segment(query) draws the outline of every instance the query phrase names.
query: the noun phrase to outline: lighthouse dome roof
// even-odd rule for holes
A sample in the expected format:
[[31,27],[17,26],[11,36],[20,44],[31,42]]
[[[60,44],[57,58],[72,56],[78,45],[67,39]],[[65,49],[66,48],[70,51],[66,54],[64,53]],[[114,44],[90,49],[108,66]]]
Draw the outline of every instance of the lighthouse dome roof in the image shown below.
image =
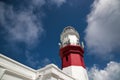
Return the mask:
[[68,26],[64,28],[63,33],[62,31],[60,38],[61,36],[61,40],[62,42],[63,38],[67,36],[68,35],[76,35],[78,39],[80,38],[79,34],[75,29],[75,28],[71,26]]

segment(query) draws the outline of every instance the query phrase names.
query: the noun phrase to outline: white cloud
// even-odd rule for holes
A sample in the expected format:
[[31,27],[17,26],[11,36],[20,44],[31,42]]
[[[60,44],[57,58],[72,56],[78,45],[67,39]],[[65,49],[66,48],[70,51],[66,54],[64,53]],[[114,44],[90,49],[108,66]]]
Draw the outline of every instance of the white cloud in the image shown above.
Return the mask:
[[105,55],[111,53],[113,51],[118,50],[118,49],[120,46],[120,0],[95,0],[92,6],[92,9],[89,15],[88,16],[87,20],[88,24],[86,31],[85,29],[86,34],[85,39],[88,50],[95,55]]
[[26,59],[26,63],[30,66],[34,68],[37,68],[38,69],[47,65],[51,63],[51,60],[49,58],[39,59],[40,55],[33,53],[35,54],[32,54],[28,51],[26,51],[25,54],[27,61]]
[[41,62],[41,63],[43,67],[51,63],[51,60],[48,58],[44,58]]
[[39,68],[37,67],[41,65],[39,59],[35,59],[39,57],[38,56],[37,54],[32,54],[28,51],[26,51],[25,55],[27,60],[26,61],[27,64],[35,68]]
[[52,4],[56,4],[57,7],[60,7],[64,2],[65,4],[66,0],[51,0],[49,1],[48,2],[48,3],[54,5]]
[[4,3],[0,2],[0,18],[1,16],[0,21],[1,25],[4,27],[5,31],[6,32],[7,32],[5,37],[8,42],[13,42],[13,43],[17,41],[18,42],[24,42],[27,46],[36,45],[40,37],[44,30],[43,31],[42,22],[40,20],[38,21],[37,17],[34,13],[33,15],[33,12],[29,10],[25,11],[19,11],[21,12],[14,11],[13,6],[9,5],[7,5]]
[[31,0],[32,2],[32,6],[39,7],[43,6],[44,4],[45,6],[46,1],[44,0]]
[[111,62],[107,64],[107,66],[103,69],[99,69],[95,66],[91,68],[88,72],[89,78],[89,80],[120,80],[120,63],[119,63],[112,61]]
[[[31,0],[26,3],[26,2],[23,1],[23,3],[18,3],[21,4],[20,7],[23,7],[22,8],[22,9],[20,8],[20,10],[18,5],[18,10],[15,10],[14,6],[9,4],[7,4],[4,2],[0,1],[0,22],[1,26],[0,27],[2,26],[4,28],[3,32],[5,33],[5,37],[6,39],[9,43],[14,42],[12,43],[19,42],[24,42],[28,47],[37,45],[37,43],[38,43],[40,39],[39,39],[43,33],[44,31],[42,22],[41,18],[43,17],[45,13],[41,9],[43,5],[51,5],[47,3],[49,1],[43,0]],[[51,3],[57,6],[61,6],[65,1],[66,0],[50,0],[50,4]],[[34,11],[37,7],[38,8],[40,9],[39,14],[40,15],[36,15],[34,12]],[[21,5],[23,4],[24,2],[26,5],[26,6]]]
[[[3,1],[0,1],[0,27],[3,27],[0,29],[4,29],[0,33],[7,42],[4,47],[6,48],[6,45],[10,47],[9,48],[12,52],[12,50],[16,53],[25,53],[26,61],[30,66],[35,67],[40,66],[44,66],[50,63],[51,61],[47,58],[41,61],[39,61],[36,59],[36,55],[31,54],[30,50],[32,51],[36,45],[40,42],[41,38],[41,37],[44,33],[45,30],[43,28],[42,19],[45,13],[42,8],[43,8],[44,5],[51,5],[51,4],[56,6],[59,7],[64,3],[65,3],[66,0],[50,0],[50,2],[49,4],[49,0],[34,0],[24,1],[24,0],[21,2],[15,4],[19,4],[20,5],[15,6],[12,4],[8,4]],[[19,45],[16,44],[19,43],[21,44],[21,42],[25,44],[26,50],[22,51],[19,50],[22,50],[18,48],[20,48]],[[35,11],[36,9],[40,9],[36,15]],[[14,1],[13,2],[14,4]]]

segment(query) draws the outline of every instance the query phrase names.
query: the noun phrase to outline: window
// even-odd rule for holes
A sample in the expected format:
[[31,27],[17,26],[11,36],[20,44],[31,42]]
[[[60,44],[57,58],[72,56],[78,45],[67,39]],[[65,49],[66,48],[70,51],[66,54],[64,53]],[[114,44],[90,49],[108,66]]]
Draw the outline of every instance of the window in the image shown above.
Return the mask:
[[66,56],[66,61],[68,61],[68,56]]

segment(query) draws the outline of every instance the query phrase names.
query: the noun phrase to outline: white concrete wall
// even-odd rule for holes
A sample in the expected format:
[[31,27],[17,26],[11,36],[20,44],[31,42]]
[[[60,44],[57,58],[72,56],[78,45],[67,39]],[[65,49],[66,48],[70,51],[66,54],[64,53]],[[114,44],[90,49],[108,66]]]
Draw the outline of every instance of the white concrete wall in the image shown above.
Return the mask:
[[[2,68],[6,70],[5,73],[6,71],[12,74],[19,74],[19,76],[28,78],[29,79],[34,79],[36,77],[36,73],[34,69],[33,71],[33,69],[26,66],[22,64],[7,57],[1,54],[0,55],[0,68]],[[6,74],[5,78],[7,76]],[[9,77],[10,77],[10,76],[9,75]],[[9,79],[8,78],[8,80],[9,80]]]
[[0,55],[0,80],[75,80],[75,79],[67,74],[66,74],[55,65],[54,64],[50,64],[45,67],[38,70],[35,70],[28,67],[22,64],[7,57],[1,54]]
[[21,78],[8,74],[4,74],[4,75],[1,80],[23,80],[25,79]]
[[25,79],[27,78],[17,75],[19,74],[14,74],[14,72],[10,72],[6,69],[5,69],[0,66],[0,80],[31,80],[29,79]]
[[86,69],[80,66],[71,66],[63,68],[63,72],[64,72],[69,75],[73,77],[77,80],[88,80],[88,77]]
[[47,79],[50,80],[48,79],[53,80],[53,79],[56,80],[54,79],[61,80],[76,80],[74,78],[68,75],[63,72],[56,66],[52,64],[48,65],[45,67],[37,71],[39,72],[38,75],[41,75],[43,79],[40,80],[45,80]]
[[0,68],[0,80],[1,80],[5,73],[5,69],[1,67]]

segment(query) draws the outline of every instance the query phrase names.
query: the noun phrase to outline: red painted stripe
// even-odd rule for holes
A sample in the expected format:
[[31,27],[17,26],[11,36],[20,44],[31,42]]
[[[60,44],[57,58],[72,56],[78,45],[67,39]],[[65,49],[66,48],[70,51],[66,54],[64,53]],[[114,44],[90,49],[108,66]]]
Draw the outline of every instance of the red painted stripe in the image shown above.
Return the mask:
[[62,68],[74,65],[75,66],[81,66],[85,68],[84,60],[83,57],[84,51],[82,47],[80,46],[69,45],[67,46],[66,46],[60,49],[60,55],[62,62]]

